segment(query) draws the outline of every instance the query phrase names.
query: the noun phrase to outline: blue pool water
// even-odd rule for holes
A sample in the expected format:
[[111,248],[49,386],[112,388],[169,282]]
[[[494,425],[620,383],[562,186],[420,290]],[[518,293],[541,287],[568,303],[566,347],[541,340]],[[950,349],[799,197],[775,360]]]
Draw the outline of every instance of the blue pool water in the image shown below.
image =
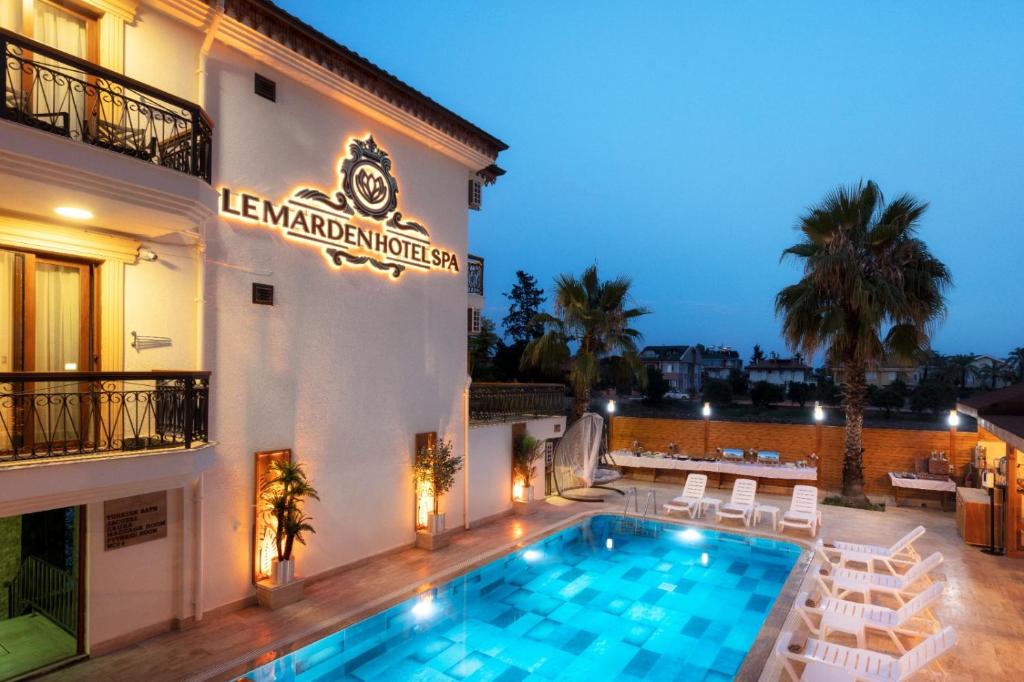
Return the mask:
[[651,522],[622,523],[618,516],[596,516],[256,669],[245,676],[256,682],[275,680],[451,680],[516,682],[522,680],[724,680],[733,678],[801,552],[795,544],[697,528]]

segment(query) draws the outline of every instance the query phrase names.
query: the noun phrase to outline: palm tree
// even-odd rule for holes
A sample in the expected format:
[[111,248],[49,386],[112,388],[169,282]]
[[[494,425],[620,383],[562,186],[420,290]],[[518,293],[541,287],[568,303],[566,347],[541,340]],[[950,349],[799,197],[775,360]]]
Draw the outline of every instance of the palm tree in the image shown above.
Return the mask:
[[844,368],[843,405],[846,418],[842,491],[847,501],[867,503],[863,490],[863,415],[867,393],[865,370],[888,354],[909,359],[928,346],[931,328],[945,313],[944,290],[952,283],[949,271],[916,235],[919,220],[928,206],[905,193],[887,204],[878,186],[870,181],[850,187],[838,187],[799,218],[798,228],[803,234],[801,241],[783,252],[782,258],[793,257],[804,263],[801,280],[776,295],[775,310],[783,319],[783,334],[790,347],[801,349],[808,357],[823,349],[829,364]]
[[971,372],[980,382],[983,388],[987,387],[991,390],[995,389],[996,381],[1001,377],[999,364],[984,364],[977,367],[972,367]]
[[949,379],[959,387],[964,388],[967,383],[967,379],[969,375],[976,374],[973,364],[976,358],[974,354],[956,354],[945,358],[945,365],[949,374]]
[[1016,371],[1015,381],[1024,381],[1024,347],[1017,347],[1011,351],[1006,361],[1009,366]]
[[468,341],[468,349],[470,374],[477,372],[491,360],[498,345],[499,339],[495,332],[495,323],[489,318],[482,315],[478,334],[470,335]]
[[637,344],[643,336],[630,326],[634,320],[650,312],[643,307],[631,307],[630,278],[620,277],[601,282],[596,266],[591,265],[578,278],[568,274],[559,275],[555,281],[554,314],[539,313],[533,320],[545,330],[543,334],[526,345],[521,361],[521,369],[539,368],[546,372],[558,372],[568,361],[570,365],[569,380],[574,392],[573,418],[579,418],[588,409],[592,388],[599,378],[599,359],[609,355],[620,355],[642,385],[645,379],[637,353]]

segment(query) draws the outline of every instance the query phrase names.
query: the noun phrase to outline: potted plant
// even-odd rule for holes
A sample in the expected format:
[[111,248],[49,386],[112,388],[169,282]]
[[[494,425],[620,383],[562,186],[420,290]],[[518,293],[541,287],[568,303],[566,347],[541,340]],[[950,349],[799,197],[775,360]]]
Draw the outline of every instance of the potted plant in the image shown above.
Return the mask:
[[310,522],[312,518],[305,514],[303,507],[307,499],[319,499],[317,490],[310,484],[301,464],[284,460],[273,462],[261,487],[261,495],[265,511],[273,520],[276,555],[271,564],[271,585],[283,585],[293,581],[295,577],[293,551],[295,541],[305,545],[304,533],[316,533]]
[[440,500],[454,485],[456,475],[464,465],[462,457],[454,453],[451,442],[447,440],[419,448],[414,463],[414,475],[417,490],[421,490],[425,484],[432,493],[433,509],[427,518],[427,529],[417,532],[417,544],[428,549],[436,549],[448,543],[441,539],[445,528],[445,515],[440,512]]
[[514,511],[519,514],[528,514],[536,510],[533,505],[535,494],[533,479],[535,475],[535,463],[540,456],[539,441],[529,434],[524,432],[513,439],[512,459],[513,479],[515,483],[514,490],[519,493],[513,499]]

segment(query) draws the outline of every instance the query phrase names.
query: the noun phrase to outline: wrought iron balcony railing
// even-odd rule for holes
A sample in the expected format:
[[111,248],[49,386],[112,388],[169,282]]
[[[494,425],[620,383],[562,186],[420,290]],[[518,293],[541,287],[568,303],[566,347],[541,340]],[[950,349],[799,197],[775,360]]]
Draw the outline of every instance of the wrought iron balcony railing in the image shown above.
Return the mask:
[[467,259],[467,267],[468,293],[483,296],[484,292],[484,259],[470,254]]
[[135,80],[1,28],[0,47],[5,63],[0,72],[0,91],[3,95],[2,118],[91,145],[100,147],[200,178],[209,183],[211,179],[212,123],[199,106]]
[[0,462],[170,448],[192,448],[195,444],[208,442],[209,372],[66,372],[44,373],[28,372],[0,373]]
[[474,383],[470,385],[469,406],[469,416],[471,421],[478,422],[503,421],[542,416],[565,415],[565,387],[560,384],[488,383]]

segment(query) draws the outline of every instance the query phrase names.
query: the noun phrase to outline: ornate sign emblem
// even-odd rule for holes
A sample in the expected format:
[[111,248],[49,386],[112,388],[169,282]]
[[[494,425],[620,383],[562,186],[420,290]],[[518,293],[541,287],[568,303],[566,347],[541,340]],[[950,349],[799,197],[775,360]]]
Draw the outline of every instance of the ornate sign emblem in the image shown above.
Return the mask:
[[366,141],[356,140],[349,145],[350,155],[341,165],[342,187],[345,195],[353,201],[358,212],[365,216],[380,219],[384,218],[397,207],[397,181],[390,175],[391,163],[387,153],[379,148],[371,136]]
[[287,238],[323,247],[323,252],[335,267],[366,265],[397,278],[409,268],[426,271],[441,270],[458,273],[459,263],[456,254],[432,245],[428,229],[418,222],[405,220],[397,208],[398,184],[391,172],[392,163],[388,154],[370,136],[365,139],[351,139],[348,144],[349,155],[340,166],[340,189],[331,196],[323,190],[311,187],[301,188],[283,202],[275,203],[263,197],[222,187],[220,213],[225,218],[281,230]]

